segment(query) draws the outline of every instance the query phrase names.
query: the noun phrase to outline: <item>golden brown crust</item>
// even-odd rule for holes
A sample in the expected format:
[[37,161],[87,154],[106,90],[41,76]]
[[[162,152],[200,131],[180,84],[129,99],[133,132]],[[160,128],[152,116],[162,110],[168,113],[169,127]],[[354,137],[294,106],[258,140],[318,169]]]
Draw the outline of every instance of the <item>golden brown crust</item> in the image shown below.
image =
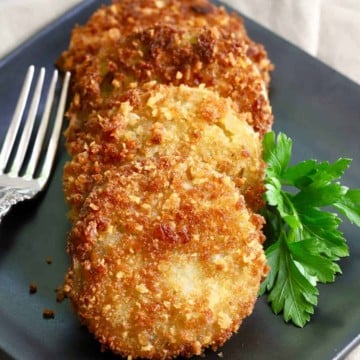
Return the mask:
[[236,331],[244,318],[251,313],[256,300],[260,282],[267,271],[265,258],[261,244],[264,238],[261,231],[262,219],[247,210],[244,200],[228,177],[214,171],[211,167],[189,159],[166,157],[154,159],[149,158],[123,166],[118,173],[108,172],[103,183],[96,186],[86,201],[78,221],[70,234],[69,251],[72,258],[72,267],[68,274],[66,287],[78,313],[83,321],[101,342],[116,353],[127,356],[161,359],[199,354],[207,347],[217,347]]
[[[185,29],[173,26],[156,26],[140,32],[134,33],[125,38],[121,37],[117,42],[110,47],[103,46],[96,56],[82,65],[82,77],[74,83],[73,90],[75,94],[75,98],[69,111],[71,121],[67,134],[69,152],[73,155],[82,150],[85,142],[81,133],[86,125],[89,110],[100,109],[111,106],[123,98],[124,91],[141,86],[150,81],[155,81],[159,83],[177,85],[184,84],[194,87],[204,84],[208,88],[214,90],[224,97],[231,97],[239,113],[249,113],[248,122],[261,136],[271,128],[273,118],[265,87],[258,70],[246,55],[247,45],[242,41],[222,33],[216,28]],[[92,139],[86,139],[87,143]]]
[[[249,206],[253,209],[259,209],[262,204],[264,168],[262,157],[262,146],[259,137],[248,124],[247,119],[252,116],[248,113],[238,114],[233,110],[233,101],[221,97],[215,93],[204,88],[192,88],[185,86],[169,86],[148,84],[145,89],[135,89],[137,101],[119,103],[111,108],[92,112],[86,121],[86,132],[80,131],[72,144],[87,141],[89,145],[65,166],[64,179],[64,188],[67,201],[72,209],[72,218],[76,218],[84,200],[94,185],[101,180],[106,170],[116,171],[118,166],[137,159],[165,155],[180,155],[208,163],[216,170],[230,176],[244,195]],[[86,135],[86,140],[81,137]]]
[[113,46],[119,38],[127,36],[134,32],[143,30],[158,24],[180,26],[186,28],[216,27],[223,32],[247,43],[247,55],[258,67],[267,85],[270,79],[269,73],[273,67],[263,46],[252,41],[248,36],[241,17],[234,13],[230,14],[222,7],[216,6],[205,0],[121,0],[113,2],[113,6],[104,6],[94,13],[86,25],[74,28],[69,49],[64,52],[58,63],[61,69],[71,71],[77,78],[77,72],[88,59],[96,55],[102,46]]
[[169,359],[180,355],[189,356],[202,353],[206,347],[216,348],[224,343],[253,310],[261,281],[268,271],[262,246],[264,236],[261,230],[265,219],[253,212],[262,206],[264,168],[261,140],[264,133],[270,130],[273,120],[267,90],[271,65],[263,48],[248,38],[241,18],[204,0],[122,0],[98,10],[85,26],[74,28],[69,49],[59,58],[58,67],[72,72],[72,100],[68,112],[70,123],[66,133],[66,144],[72,159],[64,168],[64,187],[66,199],[71,209],[72,229],[69,236],[68,247],[71,263],[62,295],[68,295],[83,322],[101,343],[115,353],[132,358]]

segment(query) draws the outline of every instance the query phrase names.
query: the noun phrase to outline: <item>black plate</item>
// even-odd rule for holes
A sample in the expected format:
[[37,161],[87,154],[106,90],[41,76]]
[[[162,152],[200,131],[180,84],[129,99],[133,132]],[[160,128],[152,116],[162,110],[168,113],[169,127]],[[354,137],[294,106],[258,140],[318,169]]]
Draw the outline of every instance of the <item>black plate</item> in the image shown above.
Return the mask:
[[[46,192],[34,200],[16,206],[0,224],[0,349],[0,358],[11,357],[18,359],[110,359],[113,355],[100,352],[100,347],[85,330],[80,327],[68,301],[56,304],[54,289],[61,284],[68,262],[65,250],[66,235],[69,229],[61,185],[62,167],[66,157],[65,151],[61,149],[55,171]],[[295,161],[311,157],[321,160],[334,160],[340,156],[354,158],[353,164],[343,180],[350,187],[360,187],[360,87],[310,56],[256,24],[247,19],[246,24],[252,38],[265,44],[272,60],[276,66],[271,87],[271,99],[276,119],[275,130],[284,131],[294,139]],[[341,262],[343,273],[333,285],[321,286],[318,306],[310,324],[302,329],[284,323],[281,317],[273,315],[264,297],[260,298],[253,315],[245,321],[238,334],[230,339],[221,350],[225,359],[322,359],[341,358],[359,341],[360,325],[360,245],[358,229],[345,223],[342,228],[349,243],[351,256]],[[88,0],[62,17],[0,62],[0,140],[4,137],[28,65],[32,63],[38,66],[44,65],[50,70],[62,50],[67,47],[71,29],[77,23],[84,23],[101,2]],[[56,310],[55,320],[44,320],[41,313],[45,307]],[[38,293],[29,296],[28,287],[33,280],[38,286]],[[218,359],[217,355],[209,350],[205,359]],[[53,257],[53,265],[46,264],[46,256]]]

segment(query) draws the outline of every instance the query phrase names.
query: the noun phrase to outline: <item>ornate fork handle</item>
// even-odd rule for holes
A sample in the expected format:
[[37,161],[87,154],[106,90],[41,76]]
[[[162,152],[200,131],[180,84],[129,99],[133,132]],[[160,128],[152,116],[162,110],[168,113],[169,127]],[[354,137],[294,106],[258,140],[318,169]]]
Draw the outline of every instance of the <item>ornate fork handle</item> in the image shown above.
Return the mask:
[[[44,188],[51,174],[51,170],[54,162],[61,130],[70,78],[70,73],[66,73],[64,79],[59,101],[54,101],[56,94],[56,86],[58,78],[58,72],[54,71],[47,93],[42,114],[38,111],[44,84],[45,74],[45,68],[41,68],[36,85],[31,86],[36,67],[32,65],[28,69],[22,89],[11,121],[0,150],[0,223],[3,216],[10,210],[11,206],[20,201],[31,198]],[[52,110],[57,112],[52,122]],[[26,119],[22,119],[26,108]]]
[[2,219],[6,214],[7,214],[11,207],[13,205],[21,201],[32,198],[38,191],[25,190],[21,190],[4,187],[0,187],[0,223]]

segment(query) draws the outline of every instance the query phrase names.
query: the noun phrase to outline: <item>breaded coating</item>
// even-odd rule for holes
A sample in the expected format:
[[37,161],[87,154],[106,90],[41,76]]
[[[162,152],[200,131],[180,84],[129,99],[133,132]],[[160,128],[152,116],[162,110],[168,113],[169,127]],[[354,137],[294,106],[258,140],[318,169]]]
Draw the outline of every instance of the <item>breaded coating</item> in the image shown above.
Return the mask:
[[[262,145],[259,136],[248,123],[249,113],[239,113],[235,111],[233,101],[221,97],[216,93],[203,87],[193,88],[184,85],[174,86],[147,84],[142,90],[137,89],[132,92],[129,101],[120,102],[107,109],[91,112],[86,123],[86,132],[80,132],[76,141],[88,143],[86,150],[78,154],[65,166],[64,177],[64,188],[67,202],[72,209],[71,217],[75,220],[86,196],[96,183],[101,181],[106,170],[117,171],[118,166],[134,160],[160,156],[182,156],[210,164],[213,169],[230,177],[244,196],[250,208],[258,210],[263,204],[264,187],[263,182],[265,165],[262,156]],[[84,141],[81,136],[87,136]]]
[[[132,34],[126,38],[122,38],[112,47],[103,47],[98,53],[84,68],[84,73],[79,81],[75,83],[73,89],[76,94],[69,112],[70,118],[70,125],[67,131],[67,146],[70,154],[74,155],[82,151],[85,145],[82,132],[87,131],[87,124],[88,112],[112,106],[129,89],[139,87],[150,81],[155,81],[159,83],[177,85],[184,84],[195,87],[201,84],[217,92],[222,96],[231,98],[238,112],[251,114],[247,119],[250,125],[261,135],[270,130],[273,120],[272,111],[269,103],[265,86],[257,68],[246,55],[244,42],[222,34],[217,28],[185,29],[167,26],[158,26]],[[92,140],[87,138],[87,143]]]
[[221,32],[240,40],[244,41],[247,45],[246,53],[259,69],[267,85],[270,79],[269,72],[273,67],[263,46],[252,41],[248,36],[241,17],[234,13],[230,14],[222,7],[216,6],[205,0],[120,0],[109,6],[104,6],[94,13],[86,25],[75,27],[72,33],[71,42],[68,50],[64,52],[58,63],[59,67],[63,70],[67,70],[73,72],[73,79],[78,80],[78,73],[81,78],[82,67],[88,60],[95,56],[103,46],[113,48],[121,37],[125,37],[135,32],[144,30],[155,25],[174,25],[188,28],[217,27]]
[[128,358],[169,359],[179,356],[201,355],[208,347],[215,349],[226,341],[252,312],[262,280],[268,271],[262,244],[264,219],[256,213],[263,205],[265,163],[262,158],[262,136],[271,129],[273,118],[267,92],[272,66],[263,47],[249,39],[240,17],[204,0],[119,0],[96,11],[86,25],[76,27],[73,31],[69,48],[58,60],[59,69],[72,72],[71,101],[68,111],[69,125],[65,133],[67,150],[72,158],[65,166],[63,179],[65,195],[73,227],[69,235],[67,250],[72,261],[65,280],[64,293],[69,296],[79,317],[105,348]]
[[67,276],[65,288],[83,322],[100,342],[115,353],[132,358],[168,359],[180,355],[189,356],[202,353],[206,347],[219,347],[232,333],[236,332],[243,319],[251,313],[256,300],[261,280],[267,272],[265,257],[261,244],[264,239],[261,230],[263,219],[249,211],[242,196],[229,177],[214,170],[210,165],[189,158],[167,157],[156,157],[132,162],[119,168],[118,172],[106,171],[103,181],[96,186],[86,200],[78,221],[71,232],[68,249],[72,259],[72,265]]

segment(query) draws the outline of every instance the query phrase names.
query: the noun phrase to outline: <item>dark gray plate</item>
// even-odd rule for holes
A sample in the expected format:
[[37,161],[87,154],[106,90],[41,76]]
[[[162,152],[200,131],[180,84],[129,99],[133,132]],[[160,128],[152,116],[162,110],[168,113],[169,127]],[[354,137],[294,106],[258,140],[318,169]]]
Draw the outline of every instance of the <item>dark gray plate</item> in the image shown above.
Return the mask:
[[[100,347],[85,330],[80,327],[68,301],[56,303],[54,290],[62,281],[68,261],[65,251],[65,241],[69,226],[66,217],[67,208],[64,203],[61,183],[62,167],[67,155],[61,150],[53,177],[46,192],[34,200],[16,206],[3,221],[0,227],[0,347],[2,351],[0,358],[12,357],[18,359],[110,359],[113,355],[100,352]],[[276,65],[271,88],[271,99],[276,119],[275,129],[284,131],[294,139],[295,161],[312,157],[322,160],[335,160],[338,156],[351,157],[354,161],[344,180],[349,187],[360,187],[360,87],[313,58],[251,21],[246,21],[249,32],[253,38],[265,44],[273,61]],[[273,315],[264,297],[260,299],[252,316],[245,321],[238,334],[232,337],[221,350],[225,359],[330,359],[337,356],[341,357],[360,340],[354,340],[360,332],[360,243],[358,229],[345,223],[342,228],[349,243],[351,256],[340,263],[344,272],[333,285],[321,286],[318,306],[310,324],[302,329],[284,323],[281,317]],[[51,69],[60,52],[67,47],[71,29],[77,23],[83,23],[102,2],[88,0],[61,18],[0,62],[0,144],[3,138],[16,102],[26,69],[30,63]],[[42,320],[42,311],[46,307],[56,310],[55,320]],[[34,280],[38,285],[38,293],[29,296],[28,287]],[[205,359],[219,359],[215,353],[208,352]],[[47,256],[53,257],[53,265],[47,265],[45,260]]]

